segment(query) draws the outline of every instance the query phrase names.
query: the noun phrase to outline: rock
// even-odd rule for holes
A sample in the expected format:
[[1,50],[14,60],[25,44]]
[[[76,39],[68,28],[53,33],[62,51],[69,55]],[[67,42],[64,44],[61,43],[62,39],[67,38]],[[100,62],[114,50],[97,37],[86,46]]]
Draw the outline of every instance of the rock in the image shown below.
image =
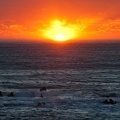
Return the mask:
[[3,96],[2,92],[0,90],[0,96]]
[[40,91],[46,91],[47,90],[46,87],[42,87],[41,86]]
[[105,104],[109,104],[109,102],[110,101],[106,100],[102,102]]
[[111,99],[107,100],[106,100],[101,103],[108,104],[116,104],[117,102]]
[[11,97],[13,97],[14,96],[12,91],[8,96]]
[[42,103],[38,103],[38,106],[43,107],[45,107],[45,102],[40,102]]
[[114,101],[111,99],[109,99],[109,103],[112,104],[116,104],[116,101]]

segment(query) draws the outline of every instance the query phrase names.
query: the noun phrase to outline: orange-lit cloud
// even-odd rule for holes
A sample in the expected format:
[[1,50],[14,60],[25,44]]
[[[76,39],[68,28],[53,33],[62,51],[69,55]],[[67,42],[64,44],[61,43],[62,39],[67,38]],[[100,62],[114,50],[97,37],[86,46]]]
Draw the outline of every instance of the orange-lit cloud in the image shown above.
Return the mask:
[[2,24],[0,24],[0,36],[3,36],[3,39],[5,37],[6,39],[6,37],[10,38],[8,37],[12,38],[13,37],[17,38],[18,36],[19,34],[19,36],[24,33],[24,31],[27,29],[21,25],[13,24],[8,25]]
[[85,32],[85,33],[88,37],[88,39],[92,39],[90,38],[95,39],[120,39],[120,19],[105,19],[107,20],[99,21],[93,24],[89,24],[89,25],[84,32]]
[[100,31],[107,32],[120,32],[120,18],[118,19],[108,20],[103,23],[99,28]]

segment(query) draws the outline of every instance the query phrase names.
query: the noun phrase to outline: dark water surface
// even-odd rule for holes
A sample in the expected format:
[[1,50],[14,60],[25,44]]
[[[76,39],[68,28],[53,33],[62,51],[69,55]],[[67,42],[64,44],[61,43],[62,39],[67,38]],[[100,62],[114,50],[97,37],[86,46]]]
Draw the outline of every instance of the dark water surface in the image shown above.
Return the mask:
[[[120,118],[120,43],[84,43],[64,44],[28,43],[0,43],[0,91],[2,92],[2,96],[0,98],[0,120],[63,120],[119,120]],[[117,102],[116,104],[103,104],[102,101],[111,99]],[[40,90],[43,86],[47,90]],[[13,92],[13,96],[9,96],[11,92]]]

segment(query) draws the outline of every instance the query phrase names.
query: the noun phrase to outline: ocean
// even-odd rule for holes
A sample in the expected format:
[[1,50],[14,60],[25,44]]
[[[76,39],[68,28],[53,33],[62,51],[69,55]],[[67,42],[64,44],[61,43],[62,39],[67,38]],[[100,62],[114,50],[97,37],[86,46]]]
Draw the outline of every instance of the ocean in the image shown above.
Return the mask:
[[[68,43],[64,44],[60,43],[43,43],[5,42],[1,42],[0,45],[0,120],[120,120],[120,43]],[[109,102],[111,100],[114,102]]]

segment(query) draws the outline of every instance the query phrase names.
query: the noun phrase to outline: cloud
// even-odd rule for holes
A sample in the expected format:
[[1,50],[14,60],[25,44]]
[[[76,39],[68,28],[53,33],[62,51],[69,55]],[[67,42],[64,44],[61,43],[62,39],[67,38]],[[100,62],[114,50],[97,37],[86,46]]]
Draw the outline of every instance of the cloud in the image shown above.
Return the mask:
[[107,33],[112,32],[120,32],[120,18],[116,19],[103,19],[96,21],[93,19],[93,22],[90,22],[86,23],[86,31],[96,33],[101,32],[105,32],[103,33],[107,32],[105,33],[109,32]]
[[100,21],[98,21],[88,24],[88,25],[84,31],[83,32],[84,35],[83,38],[87,38],[86,37],[90,39],[120,39],[120,18],[116,18],[118,19],[104,19]]
[[10,25],[1,23],[0,26],[0,36],[5,37],[11,37],[9,36],[13,37],[11,36],[16,36],[21,34],[25,32],[26,31],[26,27],[23,26],[18,24],[8,24]]
[[104,33],[106,33],[108,37],[110,37],[112,39],[120,39],[120,18],[116,19],[112,19],[107,21],[108,22],[102,25],[102,29],[104,29]]
[[100,28],[99,29],[100,31],[109,32],[120,32],[120,19],[114,19],[112,20],[111,18],[109,21],[108,19],[105,23],[101,24]]

